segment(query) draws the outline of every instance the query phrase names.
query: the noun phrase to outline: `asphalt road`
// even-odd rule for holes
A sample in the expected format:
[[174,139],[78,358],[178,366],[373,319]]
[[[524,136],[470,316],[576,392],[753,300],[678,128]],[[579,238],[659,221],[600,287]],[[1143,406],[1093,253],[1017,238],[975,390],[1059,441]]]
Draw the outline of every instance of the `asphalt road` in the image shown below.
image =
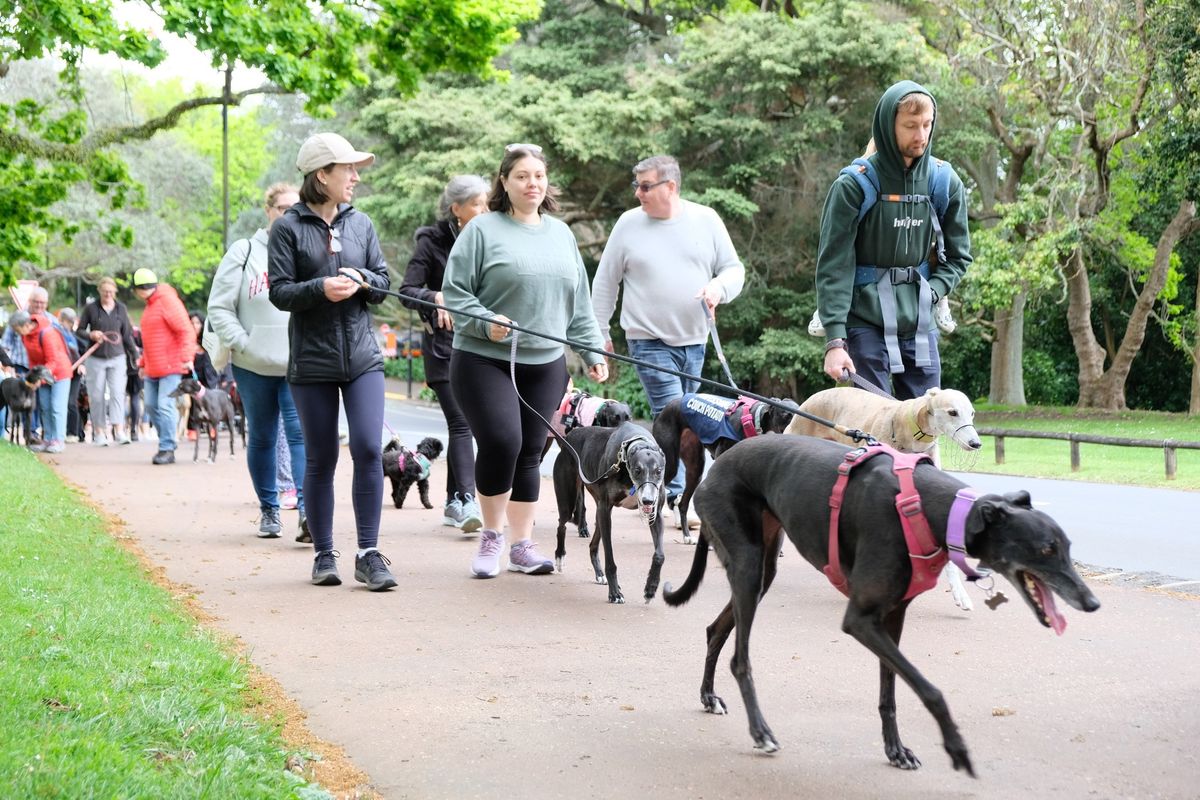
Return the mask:
[[[1020,490],[1029,491],[1034,505],[1054,518],[1071,539],[1073,558],[1108,574],[1110,579],[1200,593],[1200,493],[1103,484],[974,473],[953,472],[958,478],[982,491],[1002,493]],[[395,395],[387,403],[387,422],[409,445],[427,434],[445,438],[445,423],[438,407],[399,399]],[[543,474],[548,476],[558,449],[554,447],[543,462]]]

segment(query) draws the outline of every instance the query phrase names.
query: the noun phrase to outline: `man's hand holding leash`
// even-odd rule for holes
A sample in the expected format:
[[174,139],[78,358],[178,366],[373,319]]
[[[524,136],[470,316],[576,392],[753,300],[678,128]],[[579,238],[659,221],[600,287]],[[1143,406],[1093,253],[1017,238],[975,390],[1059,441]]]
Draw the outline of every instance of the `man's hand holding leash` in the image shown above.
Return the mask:
[[852,360],[847,352],[845,339],[833,339],[826,343],[823,369],[826,374],[839,383],[850,378],[845,373],[855,374],[856,371]]

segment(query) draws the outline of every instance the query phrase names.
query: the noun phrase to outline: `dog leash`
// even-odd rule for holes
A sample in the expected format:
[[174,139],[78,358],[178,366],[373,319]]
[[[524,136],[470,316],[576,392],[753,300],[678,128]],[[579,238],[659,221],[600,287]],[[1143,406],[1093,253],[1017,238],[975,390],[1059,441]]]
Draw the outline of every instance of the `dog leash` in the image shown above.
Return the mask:
[[892,400],[896,399],[894,396],[863,378],[855,372],[852,372],[847,369],[843,369],[843,380],[848,381],[855,386],[887,399]]
[[117,344],[121,342],[120,334],[114,331],[102,332],[102,340],[94,343],[71,365],[71,369],[72,373],[93,353],[103,344],[106,342]]
[[[524,328],[513,322],[502,322],[492,317],[456,309],[391,290],[374,287],[364,280],[355,281],[365,289],[416,304],[493,324],[498,324],[518,333],[525,333],[577,349],[595,353],[607,358],[654,370],[713,387],[728,390],[728,386],[717,381],[654,364],[646,361],[530,329]],[[748,390],[740,390],[740,394],[791,414],[801,416],[815,423],[832,429],[856,442],[871,443],[875,441],[872,435],[861,430],[848,428],[833,421],[800,409],[796,403],[783,403]]]
[[715,352],[729,382],[729,387],[735,391],[740,391],[736,385],[726,358],[722,348],[716,324],[715,315],[703,298],[699,301],[706,317],[710,334],[713,342]]

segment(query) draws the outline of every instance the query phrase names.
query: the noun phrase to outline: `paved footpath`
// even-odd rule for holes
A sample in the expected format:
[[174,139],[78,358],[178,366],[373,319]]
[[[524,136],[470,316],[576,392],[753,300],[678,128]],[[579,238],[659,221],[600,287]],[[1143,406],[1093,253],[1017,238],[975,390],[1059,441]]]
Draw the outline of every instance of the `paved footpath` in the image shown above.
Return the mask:
[[[193,463],[188,445],[175,466],[152,467],[153,441],[125,447],[70,446],[65,454],[45,458],[104,509],[126,521],[127,531],[171,580],[194,588],[199,602],[305,710],[313,733],[342,746],[385,798],[923,798],[1197,798],[1200,674],[1200,600],[1193,596],[1092,582],[1103,606],[1095,615],[1064,609],[1070,626],[1061,638],[1041,626],[1006,584],[1011,601],[996,611],[959,612],[941,588],[918,599],[909,611],[903,651],[942,690],[971,751],[979,780],[952,771],[933,720],[904,684],[897,691],[902,737],[925,765],[911,774],[887,766],[876,707],[878,666],[867,651],[840,630],[844,599],[789,547],[755,624],[752,650],[760,701],[783,749],[771,758],[751,749],[743,705],[727,667],[731,641],[718,671],[717,689],[731,708],[730,716],[707,716],[698,702],[705,628],[729,596],[715,557],[696,599],[681,609],[639,601],[650,554],[649,537],[634,511],[616,511],[616,550],[629,604],[612,606],[591,575],[584,543],[570,529],[565,573],[532,577],[510,572],[488,581],[467,577],[474,540],[442,526],[440,510],[420,509],[413,490],[405,509],[384,508],[381,544],[401,585],[392,592],[373,594],[354,582],[349,453],[342,449],[335,528],[343,586],[310,586],[311,549],[292,542],[295,512],[285,512],[285,538],[256,539],[256,509],[240,445],[235,459]],[[693,551],[669,529],[664,579],[681,583]],[[544,482],[537,527],[542,548],[553,551],[553,487]],[[445,485],[439,459],[432,485]]]

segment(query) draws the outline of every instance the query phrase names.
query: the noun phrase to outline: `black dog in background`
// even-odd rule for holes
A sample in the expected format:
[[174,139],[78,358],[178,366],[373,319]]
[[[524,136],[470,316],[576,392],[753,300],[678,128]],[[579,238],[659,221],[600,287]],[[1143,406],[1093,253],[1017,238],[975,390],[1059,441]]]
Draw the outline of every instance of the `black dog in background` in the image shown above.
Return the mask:
[[54,383],[54,379],[49,369],[45,366],[35,366],[22,378],[13,377],[4,379],[0,384],[0,400],[8,410],[7,421],[9,440],[15,444],[17,440],[17,426],[21,423],[25,445],[31,444],[31,414],[36,401],[37,389],[43,384],[49,385]]
[[[231,458],[235,456],[235,441],[236,431],[234,407],[228,393],[219,389],[207,389],[199,380],[186,376],[169,396],[175,398],[185,394],[192,398],[190,414],[192,419],[207,432],[209,443],[208,463],[215,463],[218,446],[220,426],[223,422],[229,433]],[[197,435],[195,446],[193,461],[198,461],[200,439]]]
[[404,446],[398,437],[393,437],[384,448],[381,455],[384,474],[390,479],[392,487],[392,497],[395,508],[400,509],[413,482],[417,483],[421,503],[427,509],[434,508],[429,496],[429,481],[430,463],[443,452],[443,443],[434,437],[426,437],[419,442],[415,452]]

